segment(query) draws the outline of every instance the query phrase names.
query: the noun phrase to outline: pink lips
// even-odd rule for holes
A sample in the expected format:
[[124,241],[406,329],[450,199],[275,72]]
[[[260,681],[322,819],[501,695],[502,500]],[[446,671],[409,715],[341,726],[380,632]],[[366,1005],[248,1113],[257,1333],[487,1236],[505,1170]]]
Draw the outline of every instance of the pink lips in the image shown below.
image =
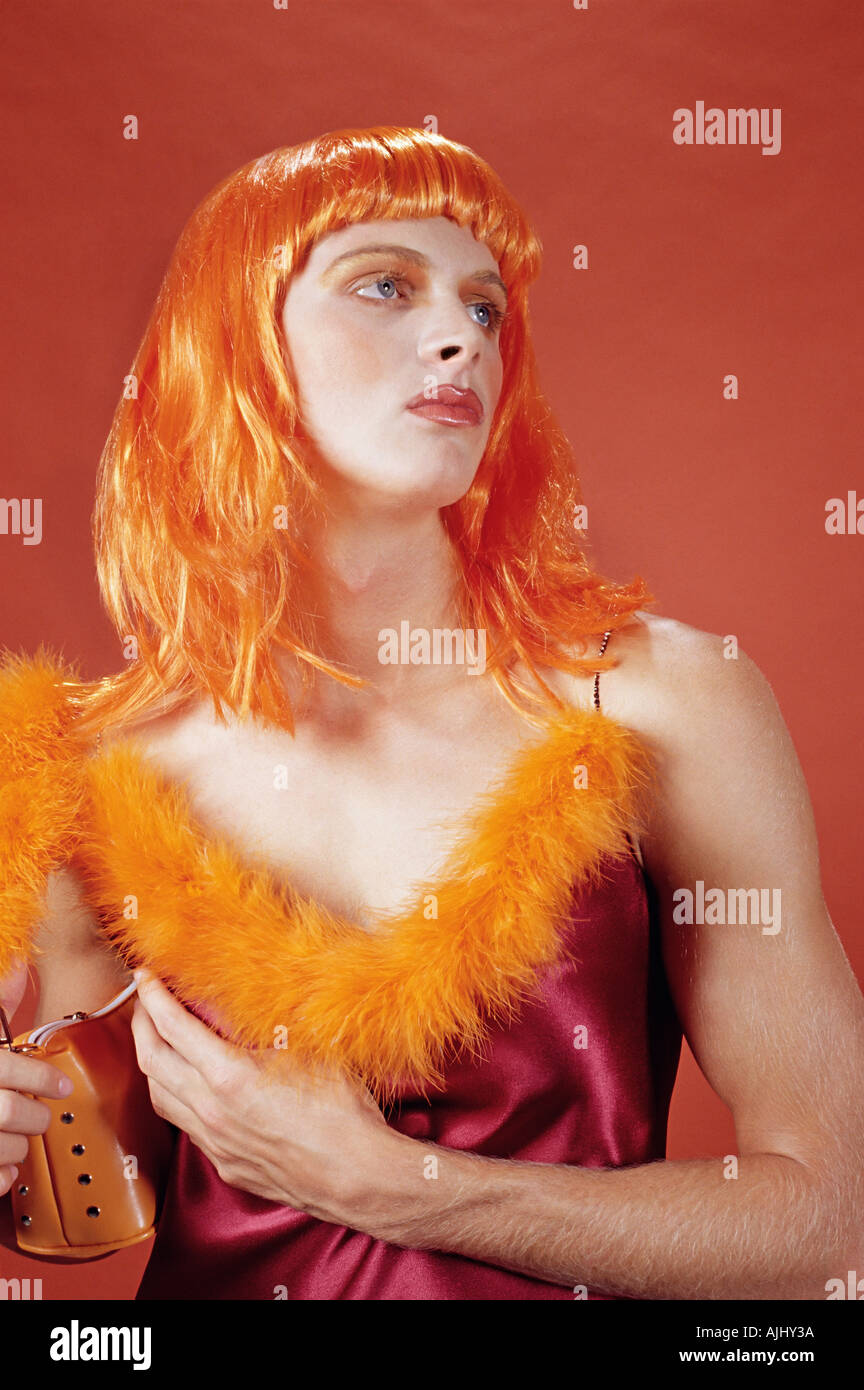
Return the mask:
[[427,398],[422,392],[407,404],[407,408],[413,413],[440,423],[455,425],[477,425],[482,422],[484,415],[482,403],[476,393],[470,389],[464,389],[449,385],[439,385],[435,397]]

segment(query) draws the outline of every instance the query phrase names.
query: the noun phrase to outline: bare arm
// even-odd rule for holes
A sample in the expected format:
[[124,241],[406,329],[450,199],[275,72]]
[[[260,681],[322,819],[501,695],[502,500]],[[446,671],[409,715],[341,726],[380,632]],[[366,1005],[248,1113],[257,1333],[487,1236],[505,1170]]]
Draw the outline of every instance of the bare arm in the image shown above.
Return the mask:
[[[653,739],[661,764],[661,791],[641,849],[661,899],[665,966],[685,1033],[705,1076],[735,1115],[738,1164],[720,1157],[603,1170],[487,1159],[390,1134],[377,1193],[369,1193],[361,1229],[397,1244],[455,1252],[564,1285],[647,1299],[825,1299],[827,1281],[864,1268],[864,1002],[827,912],[820,885],[817,844],[809,797],[791,739],[766,680],[747,657],[725,662],[718,638],[669,624],[660,659],[646,662]],[[677,924],[672,894],[699,881],[709,889],[768,889],[770,904],[781,906],[780,930],[775,923]],[[424,1179],[424,1157],[438,1157],[438,1180]]]

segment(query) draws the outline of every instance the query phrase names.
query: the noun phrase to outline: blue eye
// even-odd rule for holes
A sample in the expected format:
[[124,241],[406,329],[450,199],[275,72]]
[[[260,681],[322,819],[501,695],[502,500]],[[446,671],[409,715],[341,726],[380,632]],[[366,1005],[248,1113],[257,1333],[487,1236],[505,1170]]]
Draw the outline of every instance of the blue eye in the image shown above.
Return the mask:
[[[398,293],[398,287],[410,284],[405,278],[395,274],[388,273],[377,277],[378,278],[354,292],[361,297],[365,290],[387,286],[392,287],[392,293],[371,297],[379,303],[406,297]],[[495,333],[507,315],[491,301],[477,301],[468,305],[468,309],[482,309],[488,317],[485,322],[475,319],[481,326],[491,333]]]
[[[385,277],[380,277],[369,285],[361,288],[366,289],[376,288],[382,285],[391,285],[395,291],[396,286],[399,282],[395,277],[387,276]],[[390,298],[395,297],[392,295],[386,295],[385,298]],[[362,289],[356,293],[362,293]]]
[[[495,316],[496,312],[500,314],[500,311],[497,311],[495,306],[488,302],[481,302],[469,305],[469,308],[483,310],[488,316],[488,320],[480,325],[483,327],[495,327],[500,319],[496,321]],[[503,314],[499,316],[503,319]]]

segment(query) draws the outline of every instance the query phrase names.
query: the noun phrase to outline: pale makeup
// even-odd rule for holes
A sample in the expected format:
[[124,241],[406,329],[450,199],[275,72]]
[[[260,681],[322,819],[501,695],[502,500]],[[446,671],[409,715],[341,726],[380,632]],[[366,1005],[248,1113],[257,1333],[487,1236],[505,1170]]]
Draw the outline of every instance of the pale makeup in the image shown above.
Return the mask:
[[[291,279],[282,314],[287,366],[296,387],[307,446],[330,493],[359,514],[445,507],[462,498],[470,486],[484,453],[501,388],[500,324],[508,304],[498,265],[487,246],[449,218],[366,221],[330,232],[314,245],[302,270]],[[432,383],[471,388],[483,402],[483,420],[474,426],[447,426],[406,410],[407,403]]]

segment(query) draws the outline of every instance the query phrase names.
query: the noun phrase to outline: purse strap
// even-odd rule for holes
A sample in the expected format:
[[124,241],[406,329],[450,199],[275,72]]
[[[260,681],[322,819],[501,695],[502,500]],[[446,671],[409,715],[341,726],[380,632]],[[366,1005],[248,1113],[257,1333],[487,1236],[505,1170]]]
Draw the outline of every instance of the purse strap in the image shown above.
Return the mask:
[[60,1019],[42,1025],[34,1030],[19,1043],[15,1043],[5,1011],[0,1005],[0,1047],[4,1047],[13,1052],[29,1052],[40,1051],[45,1040],[55,1032],[69,1024],[100,1018],[120,1008],[137,989],[137,983],[133,981],[106,1004],[91,1012],[77,1011]]

